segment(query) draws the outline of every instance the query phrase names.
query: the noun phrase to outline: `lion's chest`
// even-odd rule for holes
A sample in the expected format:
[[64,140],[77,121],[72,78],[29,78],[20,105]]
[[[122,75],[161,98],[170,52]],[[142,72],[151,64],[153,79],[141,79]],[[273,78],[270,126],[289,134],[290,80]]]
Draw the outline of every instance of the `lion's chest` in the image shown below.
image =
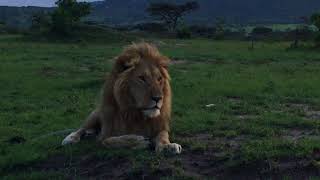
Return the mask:
[[114,118],[113,124],[113,128],[112,136],[118,136],[131,134],[144,136],[145,137],[150,137],[154,136],[154,132],[153,123],[150,119],[146,119],[146,118],[139,114],[126,114],[122,113],[124,114],[120,114]]

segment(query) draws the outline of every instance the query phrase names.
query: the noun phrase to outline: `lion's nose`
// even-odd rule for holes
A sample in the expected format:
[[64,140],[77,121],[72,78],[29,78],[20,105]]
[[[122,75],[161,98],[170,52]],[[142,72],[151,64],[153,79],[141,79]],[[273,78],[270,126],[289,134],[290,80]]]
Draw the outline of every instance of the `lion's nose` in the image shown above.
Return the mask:
[[152,99],[153,100],[157,102],[159,102],[162,98],[162,96],[153,96]]

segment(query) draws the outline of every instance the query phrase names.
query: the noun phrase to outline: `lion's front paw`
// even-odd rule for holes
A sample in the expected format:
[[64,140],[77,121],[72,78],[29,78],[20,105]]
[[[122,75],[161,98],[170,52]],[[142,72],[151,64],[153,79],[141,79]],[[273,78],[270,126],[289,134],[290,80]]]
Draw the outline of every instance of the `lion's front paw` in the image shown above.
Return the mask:
[[168,152],[174,154],[180,154],[182,150],[182,149],[181,145],[174,143],[169,143],[171,144],[166,144],[158,145],[156,148],[156,152],[160,153],[161,152]]
[[70,134],[62,141],[62,145],[64,145],[62,146],[70,144],[74,144],[80,141],[80,136],[79,136],[74,132]]

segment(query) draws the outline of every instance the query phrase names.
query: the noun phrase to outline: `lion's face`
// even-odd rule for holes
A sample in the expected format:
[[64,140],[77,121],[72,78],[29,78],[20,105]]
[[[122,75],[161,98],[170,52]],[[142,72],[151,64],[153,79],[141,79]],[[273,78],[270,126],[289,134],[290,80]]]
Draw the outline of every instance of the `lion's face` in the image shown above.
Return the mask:
[[[121,56],[117,58],[116,65],[116,70],[117,74],[116,79],[114,84],[113,93],[119,107],[125,110],[131,109],[137,110],[143,113],[143,115],[150,118],[154,118],[160,115],[165,99],[165,88],[168,92],[169,80],[169,75],[166,67],[167,67],[169,59],[165,57],[160,55],[157,50],[150,46],[146,45],[147,46],[143,46],[141,50],[136,49],[132,52],[127,51]],[[144,53],[137,54],[133,52],[137,52],[141,51]],[[142,56],[139,54],[147,54],[146,56]]]
[[153,64],[144,61],[134,67],[134,69],[130,75],[128,82],[128,86],[129,94],[131,94],[134,106],[142,112],[146,116],[151,118],[156,117],[160,115],[163,102],[163,95],[164,83],[165,79],[160,71],[159,67]]

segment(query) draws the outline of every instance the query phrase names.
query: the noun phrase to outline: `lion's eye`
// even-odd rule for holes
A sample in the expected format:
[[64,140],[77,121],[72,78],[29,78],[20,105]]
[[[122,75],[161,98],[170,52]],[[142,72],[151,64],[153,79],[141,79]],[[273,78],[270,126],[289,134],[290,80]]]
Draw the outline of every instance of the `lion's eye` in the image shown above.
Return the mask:
[[144,76],[140,76],[138,77],[139,79],[140,80],[144,82],[146,82],[146,80]]

